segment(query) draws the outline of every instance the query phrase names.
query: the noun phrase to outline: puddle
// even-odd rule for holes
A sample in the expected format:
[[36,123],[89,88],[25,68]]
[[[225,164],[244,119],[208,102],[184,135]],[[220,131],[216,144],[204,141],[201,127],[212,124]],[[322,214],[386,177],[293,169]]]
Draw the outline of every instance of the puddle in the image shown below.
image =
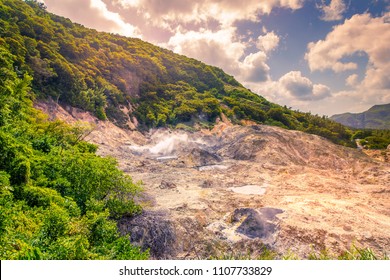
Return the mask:
[[204,166],[198,167],[198,170],[201,171],[218,170],[225,170],[229,168],[229,166],[221,165],[208,165]]
[[179,158],[176,156],[163,156],[161,157],[157,157],[156,160],[159,161],[164,161],[175,160]]
[[264,185],[246,185],[239,187],[232,187],[228,189],[236,193],[248,195],[264,195],[266,192],[267,184],[262,184]]

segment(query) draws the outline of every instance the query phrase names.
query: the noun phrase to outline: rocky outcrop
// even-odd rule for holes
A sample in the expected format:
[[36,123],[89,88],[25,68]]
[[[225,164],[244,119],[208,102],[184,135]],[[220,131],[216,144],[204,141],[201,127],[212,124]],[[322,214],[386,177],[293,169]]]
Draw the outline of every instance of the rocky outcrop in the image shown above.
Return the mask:
[[283,210],[274,208],[265,207],[260,209],[243,208],[237,209],[232,213],[231,220],[231,224],[239,223],[236,232],[244,235],[250,238],[261,238],[265,243],[269,243],[269,240],[272,239],[272,235],[277,231],[277,222],[278,218],[275,216],[278,214],[283,213]]
[[176,186],[173,182],[169,182],[164,180],[162,180],[160,186],[159,185],[160,189],[172,189],[176,188]]
[[125,217],[118,222],[119,231],[123,234],[130,234],[131,242],[135,245],[139,246],[144,250],[149,249],[151,257],[155,259],[167,259],[174,256],[174,246],[176,239],[176,233],[173,225],[165,213],[153,211],[144,211],[142,214],[132,218]]

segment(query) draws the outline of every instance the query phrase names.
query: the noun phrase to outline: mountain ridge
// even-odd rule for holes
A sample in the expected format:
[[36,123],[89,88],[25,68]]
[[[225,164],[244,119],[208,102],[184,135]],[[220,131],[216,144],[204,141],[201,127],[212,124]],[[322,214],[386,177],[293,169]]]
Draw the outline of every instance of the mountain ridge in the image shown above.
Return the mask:
[[366,111],[359,113],[349,113],[337,114],[330,117],[333,120],[347,126],[355,128],[372,129],[390,129],[390,102],[389,104],[375,105]]

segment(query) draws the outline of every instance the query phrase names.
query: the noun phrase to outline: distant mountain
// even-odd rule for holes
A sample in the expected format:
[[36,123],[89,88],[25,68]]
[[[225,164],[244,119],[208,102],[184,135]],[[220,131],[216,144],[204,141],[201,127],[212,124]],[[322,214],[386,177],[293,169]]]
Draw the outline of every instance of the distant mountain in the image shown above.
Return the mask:
[[368,110],[364,112],[360,113],[348,113],[333,115],[330,119],[347,126],[355,128],[359,128],[382,129],[390,129],[390,104],[385,104],[383,105],[376,105],[372,107]]

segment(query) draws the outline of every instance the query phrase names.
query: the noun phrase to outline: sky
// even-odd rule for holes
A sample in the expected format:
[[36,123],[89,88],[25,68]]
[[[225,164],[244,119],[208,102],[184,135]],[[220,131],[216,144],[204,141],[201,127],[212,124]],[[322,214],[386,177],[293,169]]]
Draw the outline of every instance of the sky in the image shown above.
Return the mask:
[[87,27],[131,37],[136,37],[187,56],[221,68],[249,89],[273,102],[298,110],[326,116],[347,112],[362,112],[377,104],[390,103],[390,0],[195,0],[191,1],[179,0],[43,0],[49,11],[68,18]]

